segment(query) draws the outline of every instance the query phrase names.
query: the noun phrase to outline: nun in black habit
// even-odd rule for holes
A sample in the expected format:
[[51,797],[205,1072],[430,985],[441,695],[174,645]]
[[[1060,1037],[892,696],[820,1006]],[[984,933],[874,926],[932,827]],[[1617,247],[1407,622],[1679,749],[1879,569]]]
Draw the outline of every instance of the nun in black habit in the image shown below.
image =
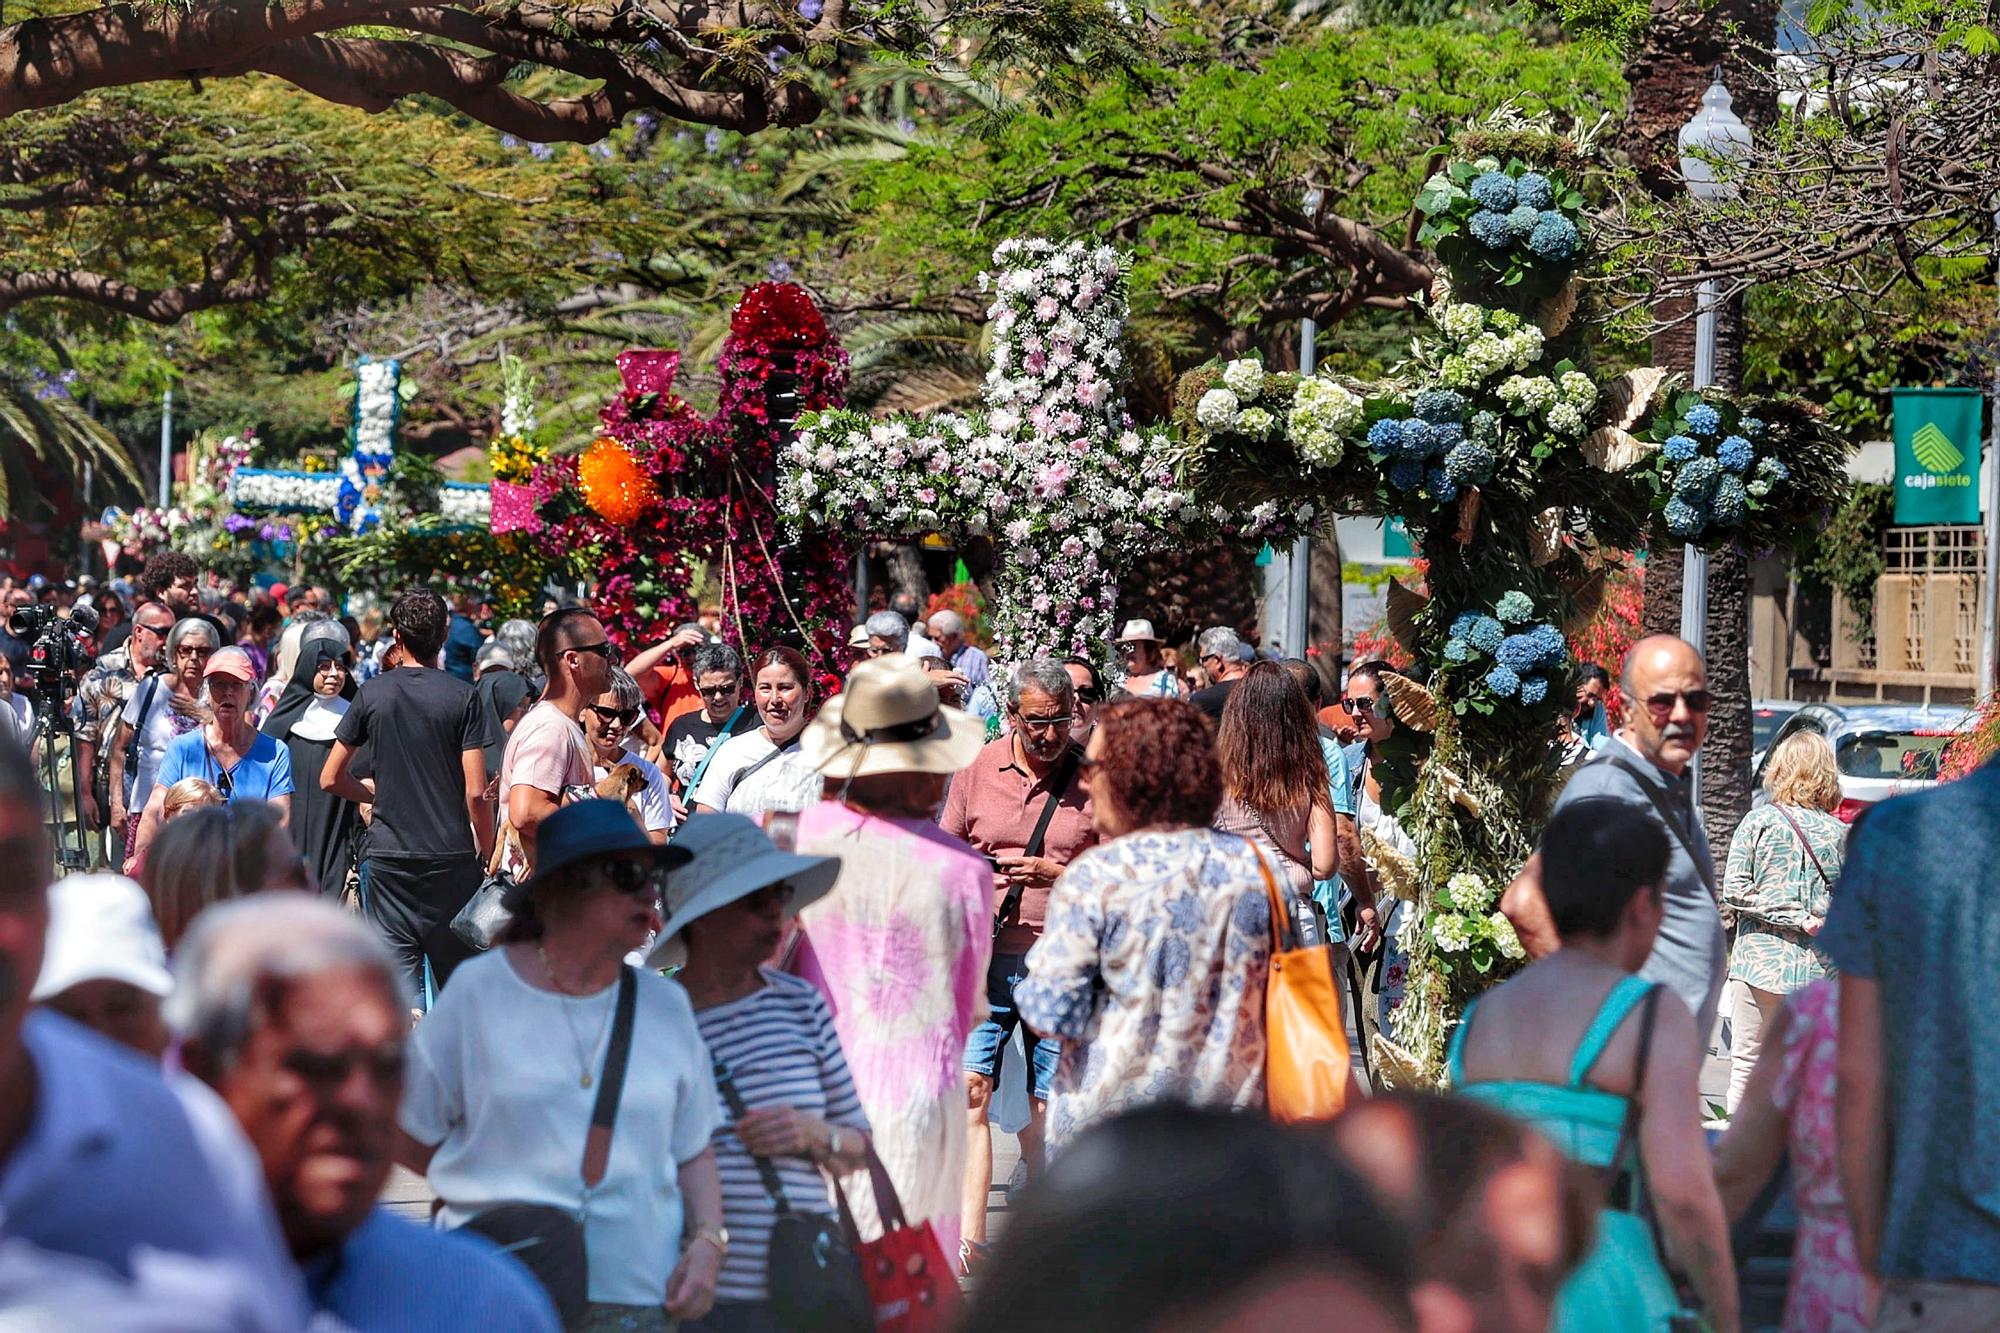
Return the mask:
[[335,729],[356,693],[348,634],[338,622],[322,621],[305,626],[291,676],[261,731],[288,746],[295,780],[289,831],[300,856],[316,876],[322,893],[338,899],[355,859],[357,839],[362,823],[358,805],[322,790],[318,778],[334,743]]

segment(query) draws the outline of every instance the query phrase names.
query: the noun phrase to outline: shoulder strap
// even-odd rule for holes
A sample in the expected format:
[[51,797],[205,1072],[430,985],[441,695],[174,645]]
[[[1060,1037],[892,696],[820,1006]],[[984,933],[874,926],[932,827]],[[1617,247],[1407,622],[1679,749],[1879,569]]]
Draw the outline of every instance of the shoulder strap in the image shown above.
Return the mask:
[[1580,1041],[1571,1061],[1568,1083],[1570,1087],[1581,1087],[1585,1079],[1624,1020],[1634,1007],[1659,987],[1634,976],[1623,978],[1608,994]]
[[1830,887],[1831,881],[1802,827],[1794,816],[1782,805],[1774,801],[1771,805],[1790,827],[1813,866],[1823,884]]
[[1051,785],[1035,827],[1022,853],[1026,857],[1040,856],[1047,831],[1063,795],[1073,778],[1081,757],[1081,751],[1073,744],[1065,752],[1052,774]]
[[717,805],[718,810],[723,809],[728,800],[741,785],[761,769],[787,753],[788,746],[779,746],[752,764],[741,770],[730,779],[729,788],[721,797],[722,804]]
[[597,1098],[593,1111],[582,1163],[582,1176],[587,1188],[597,1187],[606,1174],[614,1128],[629,1060],[636,1002],[636,970],[628,964],[621,969],[615,1013]]
[[136,775],[138,767],[138,752],[141,736],[156,698],[162,675],[156,671],[146,677],[146,688],[141,698],[138,721],[133,728],[132,735],[127,745],[125,757],[127,775]]
[[[788,1197],[775,1167],[767,1157],[750,1154],[765,1189],[771,1198],[779,1215],[791,1212]],[[739,1120],[747,1113],[747,1108],[734,1082],[730,1069],[724,1061],[716,1059],[713,1064],[713,1072],[717,1087],[732,1117]]]
[[690,797],[698,787],[715,755],[732,736],[734,727],[748,705],[740,703],[713,739],[694,771],[687,786],[687,792]]
[[1607,1189],[1613,1188],[1628,1168],[1628,1158],[1636,1152],[1636,1135],[1659,997],[1664,987],[1656,983],[1645,988],[1632,1090],[1628,1097],[1618,1141],[1605,1172]]
[[1620,767],[1630,774],[1660,815],[1663,821],[1686,852],[1705,886],[1713,897],[1716,889],[1711,862],[1704,860],[1695,844],[1692,817],[1686,818],[1665,800],[1658,788],[1634,763],[1616,751],[1606,750],[1604,760]]

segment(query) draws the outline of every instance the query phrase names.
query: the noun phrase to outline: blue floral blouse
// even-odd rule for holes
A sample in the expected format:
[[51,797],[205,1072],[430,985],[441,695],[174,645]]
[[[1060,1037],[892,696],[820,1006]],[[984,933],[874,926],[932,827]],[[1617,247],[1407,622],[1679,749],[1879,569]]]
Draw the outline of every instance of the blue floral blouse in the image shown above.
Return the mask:
[[1739,925],[1728,976],[1763,991],[1788,994],[1827,974],[1827,965],[1816,951],[1814,939],[1831,903],[1831,882],[1839,878],[1848,826],[1826,811],[1796,806],[1785,807],[1803,831],[1818,859],[1818,868],[1778,806],[1771,804],[1754,809],[1739,825],[1732,839],[1722,890],[1723,906],[1735,913]]
[[1079,855],[1052,888],[1043,934],[1027,956],[1027,975],[1014,992],[1019,1012],[1032,1028],[1064,1042],[1048,1110],[1048,1144],[1057,1147],[1097,1120],[1139,1105],[1165,1100],[1238,1108],[1261,1108],[1264,1098],[1264,1000],[1272,941],[1269,904],[1254,850],[1242,837],[1207,828],[1129,834]]

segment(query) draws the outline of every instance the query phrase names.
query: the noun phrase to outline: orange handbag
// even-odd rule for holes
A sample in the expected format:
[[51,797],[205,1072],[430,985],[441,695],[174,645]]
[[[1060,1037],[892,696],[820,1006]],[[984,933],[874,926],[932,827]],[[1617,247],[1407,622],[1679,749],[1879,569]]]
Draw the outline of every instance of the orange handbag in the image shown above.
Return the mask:
[[1256,855],[1270,906],[1273,940],[1265,1002],[1267,1107],[1271,1119],[1281,1122],[1331,1119],[1343,1110],[1352,1076],[1350,1050],[1342,1017],[1331,945],[1298,948],[1291,910],[1260,850]]

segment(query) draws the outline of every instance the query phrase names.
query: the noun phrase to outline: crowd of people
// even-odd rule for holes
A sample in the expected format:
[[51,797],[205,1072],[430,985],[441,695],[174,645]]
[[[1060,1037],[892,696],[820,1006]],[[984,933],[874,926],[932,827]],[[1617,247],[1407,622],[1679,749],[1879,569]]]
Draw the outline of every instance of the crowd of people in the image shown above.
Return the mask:
[[[359,620],[322,589],[272,589],[235,603],[170,554],[129,587],[0,589],[100,609],[96,661],[72,693],[81,806],[69,823],[31,752],[57,735],[0,709],[0,852],[22,871],[0,885],[0,1304],[54,1328],[671,1329],[740,1333],[860,1324],[798,1322],[832,1251],[893,1234],[936,1328],[1266,1328],[1307,1322],[1422,1331],[1739,1328],[1735,1246],[1787,1182],[1798,1214],[1786,1329],[2000,1328],[2000,1155],[1978,1131],[2000,1088],[2000,1013],[1988,981],[2000,896],[1982,894],[1993,771],[1840,822],[1833,751],[1809,733],[1785,740],[1719,867],[1688,781],[1712,705],[1700,653],[1675,638],[1642,639],[1618,671],[1583,670],[1562,744],[1572,769],[1541,840],[1500,904],[1532,961],[1467,1008],[1449,1044],[1450,1095],[1353,1091],[1334,1121],[1286,1128],[1266,1120],[1266,995],[1282,938],[1381,961],[1381,1014],[1400,1002],[1411,905],[1387,898],[1363,842],[1413,852],[1384,784],[1394,667],[1264,660],[1229,626],[1202,631],[1183,660],[1143,618],[1128,621],[1105,657],[992,662],[953,613],[890,605],[854,626],[846,672],[829,678],[788,645],[735,647],[696,621],[624,657],[586,604],[482,630],[477,604],[413,588]],[[1727,989],[1732,1070],[1724,1118],[1705,1108],[1699,1079]],[[1020,1135],[1007,1227],[990,1226],[996,1128]],[[436,1199],[429,1227],[378,1202],[398,1162]],[[64,828],[82,828],[105,872],[50,875]]]

